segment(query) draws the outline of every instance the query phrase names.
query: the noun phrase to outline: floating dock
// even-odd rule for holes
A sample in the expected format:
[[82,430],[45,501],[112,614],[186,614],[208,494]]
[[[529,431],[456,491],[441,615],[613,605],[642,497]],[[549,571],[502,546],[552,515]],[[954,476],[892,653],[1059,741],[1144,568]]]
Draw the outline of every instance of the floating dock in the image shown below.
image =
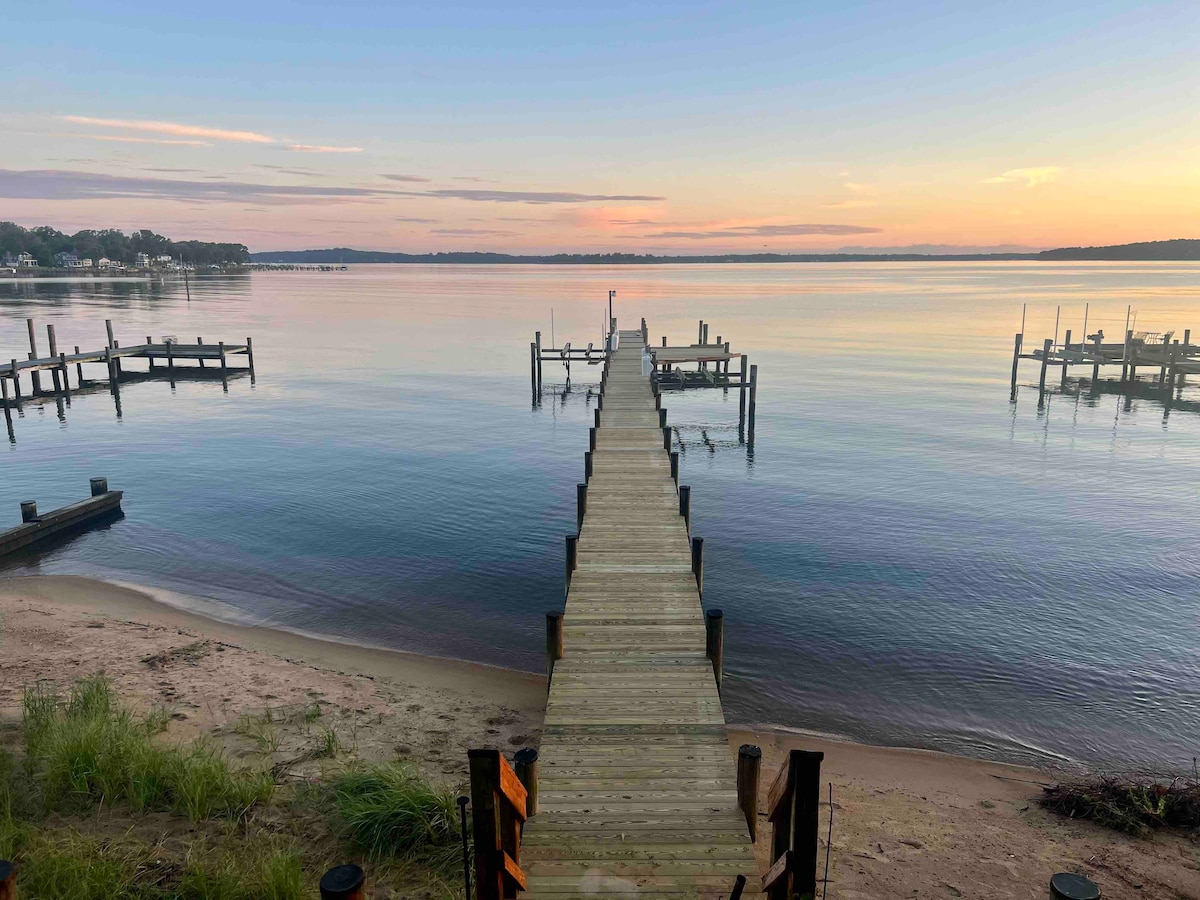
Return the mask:
[[123,491],[109,491],[106,478],[91,478],[91,495],[88,499],[39,515],[35,501],[25,501],[21,503],[22,525],[0,533],[0,558],[43,540],[67,532],[81,530],[89,525],[109,520],[120,511]]

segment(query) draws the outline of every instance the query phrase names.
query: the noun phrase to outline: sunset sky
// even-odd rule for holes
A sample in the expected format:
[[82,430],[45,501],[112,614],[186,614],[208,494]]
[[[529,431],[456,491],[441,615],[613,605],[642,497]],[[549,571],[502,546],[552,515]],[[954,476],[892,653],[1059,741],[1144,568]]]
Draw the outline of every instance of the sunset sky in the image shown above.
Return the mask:
[[0,219],[63,229],[149,227],[175,238],[242,241],[255,251],[339,246],[418,252],[442,250],[685,252],[783,252],[920,245],[1038,248],[1200,236],[1200,3],[743,2],[467,3],[290,2],[174,4],[127,2],[51,3],[24,5],[19,28],[5,27],[0,68]]

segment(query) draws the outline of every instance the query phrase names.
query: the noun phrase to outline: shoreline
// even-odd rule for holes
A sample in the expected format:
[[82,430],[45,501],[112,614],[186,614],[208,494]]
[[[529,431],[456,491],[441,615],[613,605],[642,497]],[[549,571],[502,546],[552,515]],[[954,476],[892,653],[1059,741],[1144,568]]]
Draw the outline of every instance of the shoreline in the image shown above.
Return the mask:
[[[44,678],[62,685],[104,671],[125,702],[139,709],[159,708],[170,715],[168,738],[211,736],[236,757],[244,721],[275,714],[276,760],[291,766],[291,777],[318,777],[320,762],[293,764],[320,728],[336,731],[349,763],[409,761],[434,779],[459,787],[465,783],[468,747],[499,747],[508,753],[540,743],[547,682],[539,675],[406,652],[366,648],[257,625],[233,624],[169,604],[149,590],[78,576],[30,575],[0,578],[0,750],[20,754],[21,699],[25,686]],[[1141,840],[1045,812],[1035,803],[1043,781],[1035,769],[928,750],[874,746],[823,735],[731,724],[727,730],[731,764],[741,743],[757,744],[763,751],[756,858],[760,871],[768,869],[767,791],[790,748],[823,751],[818,858],[823,857],[832,812],[830,897],[873,900],[903,896],[1043,897],[1051,873],[1073,870],[1100,882],[1106,898],[1168,896],[1200,900],[1200,843],[1161,833]],[[319,713],[312,727],[297,713],[315,708]]]

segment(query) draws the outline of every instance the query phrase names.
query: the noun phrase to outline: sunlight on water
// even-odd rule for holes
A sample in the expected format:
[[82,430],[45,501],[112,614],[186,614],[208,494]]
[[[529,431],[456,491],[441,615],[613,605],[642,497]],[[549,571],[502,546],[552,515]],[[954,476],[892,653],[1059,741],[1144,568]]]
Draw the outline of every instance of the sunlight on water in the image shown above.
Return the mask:
[[123,387],[120,419],[106,390],[77,396],[60,417],[53,401],[24,407],[1,459],[0,526],[18,522],[18,500],[36,498],[44,510],[84,497],[91,474],[127,491],[123,521],[7,566],[5,573],[89,573],[211,599],[218,613],[369,643],[541,670],[542,613],[562,601],[562,535],[571,529],[598,369],[575,365],[569,394],[560,368],[547,364],[543,403],[530,403],[529,348],[535,329],[580,346],[599,341],[609,287],[626,328],[647,317],[651,341],[694,342],[699,318],[761,368],[754,452],[737,440],[737,392],[699,391],[665,400],[681,440],[683,481],[693,486],[694,531],[706,537],[706,599],[726,610],[726,703],[731,718],[1018,760],[1053,758],[1189,765],[1200,735],[1199,553],[1188,537],[1199,530],[1200,378],[1169,403],[1154,389],[1090,391],[1083,366],[1038,409],[1035,362],[1023,362],[1016,403],[1008,398],[1012,343],[1026,309],[1027,349],[1059,329],[1100,329],[1119,342],[1130,305],[1140,330],[1200,329],[1200,267],[1183,264],[1043,264],[1021,263],[622,267],[359,267],[336,273],[273,273],[196,279],[189,304],[175,282],[0,283],[0,359],[28,354],[25,317],[55,323],[60,347],[101,348],[108,317],[124,345],[171,333],[185,340],[255,341],[258,380],[145,382]]

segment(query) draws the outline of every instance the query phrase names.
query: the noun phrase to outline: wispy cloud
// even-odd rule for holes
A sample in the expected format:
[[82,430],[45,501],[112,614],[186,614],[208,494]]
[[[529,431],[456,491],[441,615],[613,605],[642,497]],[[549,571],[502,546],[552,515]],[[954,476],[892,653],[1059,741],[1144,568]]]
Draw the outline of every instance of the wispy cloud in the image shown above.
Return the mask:
[[153,120],[132,120],[99,118],[67,115],[61,118],[69,122],[107,128],[165,134],[186,137],[207,138],[220,141],[269,144],[275,142],[274,138],[257,132],[232,130]]
[[432,224],[441,220],[425,218],[401,216],[403,217],[396,217],[393,221],[419,224]]
[[495,180],[471,176],[452,176],[450,180],[454,180],[459,181],[475,183],[496,183]]
[[607,222],[612,225],[621,226],[650,226],[663,224],[655,220],[647,219],[611,219]]
[[221,176],[210,176],[203,180],[163,179],[108,175],[70,170],[16,170],[0,169],[0,198],[49,200],[126,199],[156,199],[183,202],[222,202],[296,204],[365,201],[400,195],[400,192],[361,187],[300,185],[274,185],[224,180]]
[[398,174],[380,173],[380,177],[396,182],[417,183],[428,183],[431,179],[424,177],[412,175]]
[[444,229],[432,229],[430,234],[462,236],[510,236],[516,233],[509,231],[486,229],[462,228],[446,228]]
[[878,201],[867,199],[850,199],[824,204],[824,208],[864,208],[873,207],[878,205]]
[[181,144],[197,146],[206,146],[207,142],[199,139],[225,142],[276,145],[287,151],[322,153],[361,153],[363,148],[291,143],[269,135],[252,131],[234,130],[156,120],[134,120],[101,118],[86,116],[64,115],[61,120],[73,123],[117,130],[169,135],[176,139],[153,139],[130,136],[74,135],[81,138],[139,143]]
[[363,148],[357,147],[347,147],[318,145],[296,144],[288,144],[283,148],[289,151],[315,153],[359,153],[363,152]]
[[1023,183],[1030,188],[1053,181],[1063,171],[1061,167],[1055,166],[1042,166],[1012,169],[1004,172],[999,175],[983,179],[984,183]]
[[[256,168],[264,169],[281,173],[306,177],[315,177],[322,174],[319,170],[303,167],[289,167],[266,164],[251,164]],[[177,171],[197,171],[195,170],[174,170]],[[173,171],[165,169],[161,171]]]
[[407,196],[441,199],[452,199],[481,202],[544,204],[572,204],[596,202],[621,201],[652,202],[663,201],[666,197],[637,195],[603,195],[563,192],[517,191],[473,189],[441,189],[423,192],[411,192]]
[[112,135],[104,135],[77,133],[66,133],[59,135],[49,135],[55,136],[120,143],[164,145],[185,146],[213,146],[209,142],[198,140],[176,139],[165,139]]
[[143,167],[142,171],[179,174],[182,173],[201,173],[203,170],[192,168],[180,168],[158,167]]
[[850,235],[882,232],[880,227],[832,224],[787,224],[781,225],[738,226],[706,231],[666,231],[643,235],[646,238],[716,239],[778,237],[808,235]]

